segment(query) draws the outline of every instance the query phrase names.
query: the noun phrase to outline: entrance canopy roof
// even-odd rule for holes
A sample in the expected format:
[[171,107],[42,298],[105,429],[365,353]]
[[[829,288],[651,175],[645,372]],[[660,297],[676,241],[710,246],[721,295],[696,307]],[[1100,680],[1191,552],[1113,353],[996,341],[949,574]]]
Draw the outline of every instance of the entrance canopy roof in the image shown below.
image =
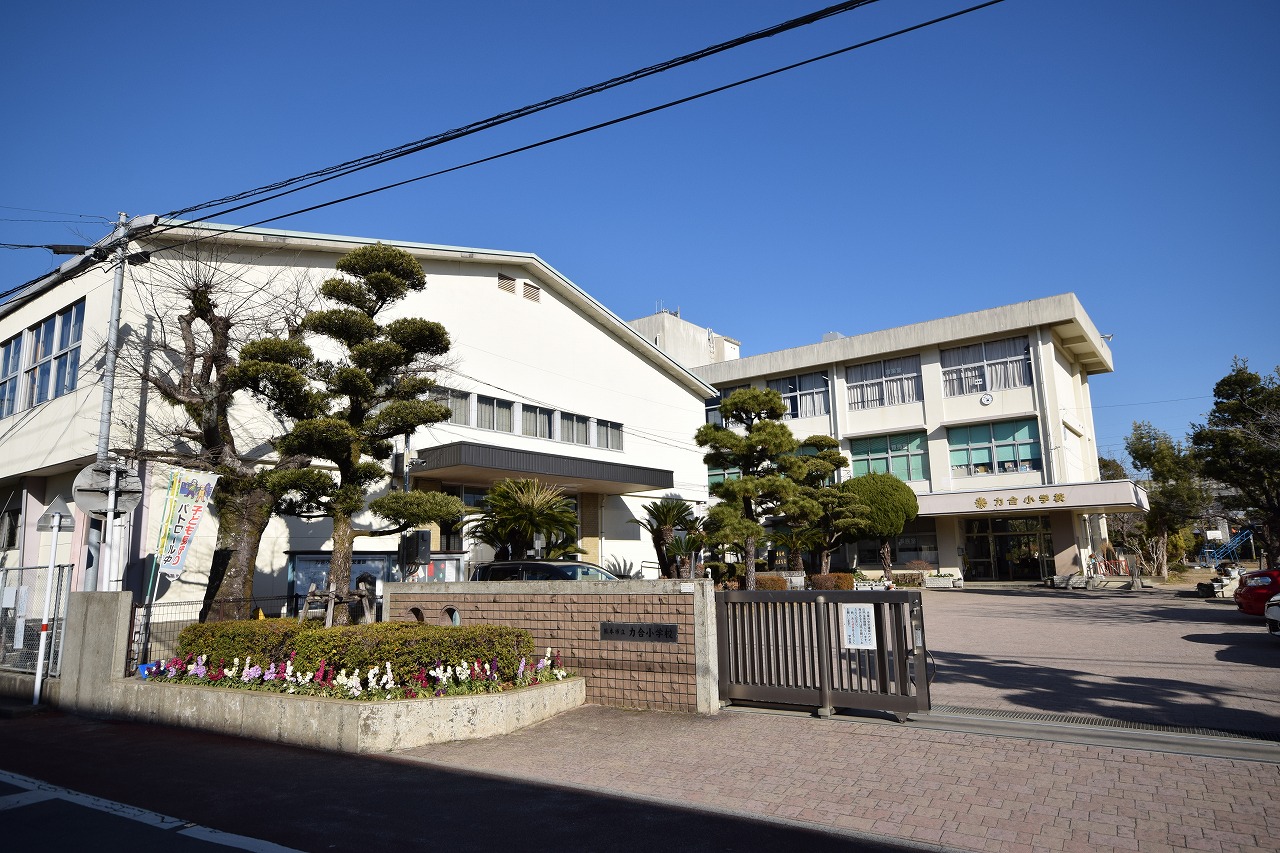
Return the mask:
[[410,470],[411,475],[426,477],[450,483],[487,486],[503,478],[533,478],[563,487],[570,491],[614,495],[674,488],[673,471],[617,463],[465,442],[456,442],[419,451]]
[[1149,506],[1146,490],[1129,480],[1097,482],[983,489],[921,495],[919,499],[919,516],[1004,515],[1016,513],[1040,513],[1065,510],[1085,514],[1146,512]]

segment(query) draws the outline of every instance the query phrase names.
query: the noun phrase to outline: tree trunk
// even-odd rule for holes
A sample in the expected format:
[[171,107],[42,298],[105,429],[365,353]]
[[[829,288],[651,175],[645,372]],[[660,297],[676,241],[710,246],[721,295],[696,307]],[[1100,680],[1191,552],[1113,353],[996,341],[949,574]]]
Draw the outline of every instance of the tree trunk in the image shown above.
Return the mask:
[[788,549],[787,562],[787,570],[794,572],[804,572],[803,556],[803,552],[799,547]]
[[880,556],[884,578],[892,582],[894,578],[892,570],[892,549],[888,538],[881,538]]
[[[333,546],[331,554],[329,573],[329,584],[339,597],[344,599],[348,597],[351,576],[353,535],[352,518],[348,515],[335,512],[333,518]],[[333,625],[345,625],[350,624],[348,607],[344,604],[335,606],[333,616]]]
[[820,573],[826,575],[830,573],[830,567],[831,551],[824,549],[820,553]]
[[746,539],[744,543],[744,550],[748,553],[744,554],[745,564],[744,587],[747,590],[756,590],[756,563],[755,559],[756,545],[756,537],[752,536]]
[[[272,516],[276,498],[264,489],[251,487],[244,491],[237,490],[234,477],[224,477],[219,487],[225,487],[224,491],[215,490],[214,502],[217,510],[218,532],[215,554],[199,619],[206,622],[212,612],[214,621],[249,617],[257,559],[263,534]],[[232,613],[212,610],[214,601],[223,599],[244,599],[243,612]]]

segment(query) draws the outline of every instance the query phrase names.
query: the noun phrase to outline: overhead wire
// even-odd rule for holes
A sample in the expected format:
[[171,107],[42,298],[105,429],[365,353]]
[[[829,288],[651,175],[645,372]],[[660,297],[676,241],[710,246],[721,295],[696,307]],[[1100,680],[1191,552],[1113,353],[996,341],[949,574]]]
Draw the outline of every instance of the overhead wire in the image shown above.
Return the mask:
[[[1002,3],[1006,0],[988,0],[983,3],[851,45],[658,105],[468,162],[327,201],[232,228],[218,231],[154,250],[153,253],[179,248],[347,202],[522,153],[613,126],[679,106],[882,42],[972,13]],[[176,223],[169,228],[183,227],[184,223]]]
[[[175,218],[224,204],[229,204],[290,187],[295,187],[252,203],[258,204],[467,136],[574,101],[597,94],[723,53],[741,46],[800,28],[878,1],[874,0],[847,0],[805,15],[677,57],[563,94],[391,148],[291,178],[168,213],[164,218]],[[252,206],[247,204],[208,215],[221,216]],[[301,187],[293,186],[305,181],[313,181]]]

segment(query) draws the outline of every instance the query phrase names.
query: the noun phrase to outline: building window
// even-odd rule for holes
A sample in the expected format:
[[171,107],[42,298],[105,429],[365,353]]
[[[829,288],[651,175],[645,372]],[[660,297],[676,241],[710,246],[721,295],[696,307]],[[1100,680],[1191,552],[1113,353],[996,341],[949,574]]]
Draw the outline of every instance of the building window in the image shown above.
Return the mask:
[[477,419],[476,426],[483,429],[507,432],[513,432],[513,411],[514,405],[511,401],[498,399],[477,394]]
[[589,444],[589,417],[561,412],[559,419],[560,426],[559,437],[560,441],[584,445]]
[[501,273],[498,273],[498,284],[500,289],[508,293],[515,294],[516,290],[516,279]]
[[1000,473],[1042,471],[1041,451],[1036,421],[1032,418],[1012,421],[949,428],[947,432],[951,467],[954,475],[962,476]]
[[470,394],[442,387],[437,387],[431,390],[430,398],[434,401],[449,406],[450,416],[446,422],[459,425],[470,425]]
[[805,418],[826,415],[829,410],[829,400],[826,371],[797,375],[767,381],[768,388],[779,392],[782,396],[787,418]]
[[18,335],[4,343],[0,348],[0,418],[7,417],[15,413],[19,407],[18,393],[19,385],[19,374],[21,367],[21,350],[22,336]]
[[525,436],[545,438],[551,438],[551,432],[552,410],[526,404],[522,406],[522,431]]
[[922,388],[919,356],[908,356],[900,358],[846,367],[846,377],[850,409],[859,410],[917,402],[922,399]]
[[76,387],[84,313],[84,300],[81,301],[48,318],[30,329],[33,363],[27,372],[27,404],[33,406],[73,391]]
[[1024,336],[942,350],[940,354],[943,371],[944,396],[952,397],[988,391],[997,391],[1030,386],[1032,382],[1030,355],[1028,338]]
[[706,409],[706,422],[718,426],[725,426],[719,408],[724,399],[735,391],[750,386],[742,385],[720,389],[719,395],[715,397],[709,398],[705,401]]
[[741,470],[737,468],[728,469],[712,468],[708,468],[708,482],[709,486],[714,485],[729,480],[736,480],[741,478]]
[[19,530],[21,520],[20,509],[12,508],[0,513],[0,550],[11,550],[18,548]]
[[597,419],[597,446],[608,449],[623,450],[623,441],[622,424]]
[[522,294],[525,299],[534,302],[540,302],[540,298],[541,290],[538,286],[528,282],[524,282],[522,290]]
[[855,477],[871,473],[890,473],[904,481],[928,480],[929,472],[926,433],[914,432],[850,439],[851,474]]

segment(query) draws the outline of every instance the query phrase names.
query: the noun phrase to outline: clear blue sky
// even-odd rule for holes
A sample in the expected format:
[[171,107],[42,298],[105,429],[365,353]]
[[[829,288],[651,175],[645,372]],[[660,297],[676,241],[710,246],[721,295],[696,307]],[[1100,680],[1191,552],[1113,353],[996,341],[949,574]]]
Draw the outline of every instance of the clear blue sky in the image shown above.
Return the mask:
[[[1178,437],[1211,406],[1212,387],[1239,354],[1265,372],[1280,364],[1280,3],[1258,0],[1011,0],[974,14],[701,101],[535,151],[276,223],[281,228],[535,252],[626,320],[677,306],[685,318],[742,341],[745,355],[809,343],[828,331],[854,334],[1074,290],[1102,332],[1114,334],[1115,373],[1094,378],[1095,420],[1103,453],[1118,456],[1132,420],[1148,420]],[[162,213],[393,146],[571,90],[815,10],[822,1],[434,2],[168,4],[151,9],[76,1],[13,6],[1,30],[0,243],[47,243],[99,238],[104,221],[30,211],[93,215]],[[240,224],[505,150],[854,43],[967,6],[951,0],[882,0],[829,21],[224,219]],[[0,290],[37,276],[57,265],[44,250],[0,251]]]

